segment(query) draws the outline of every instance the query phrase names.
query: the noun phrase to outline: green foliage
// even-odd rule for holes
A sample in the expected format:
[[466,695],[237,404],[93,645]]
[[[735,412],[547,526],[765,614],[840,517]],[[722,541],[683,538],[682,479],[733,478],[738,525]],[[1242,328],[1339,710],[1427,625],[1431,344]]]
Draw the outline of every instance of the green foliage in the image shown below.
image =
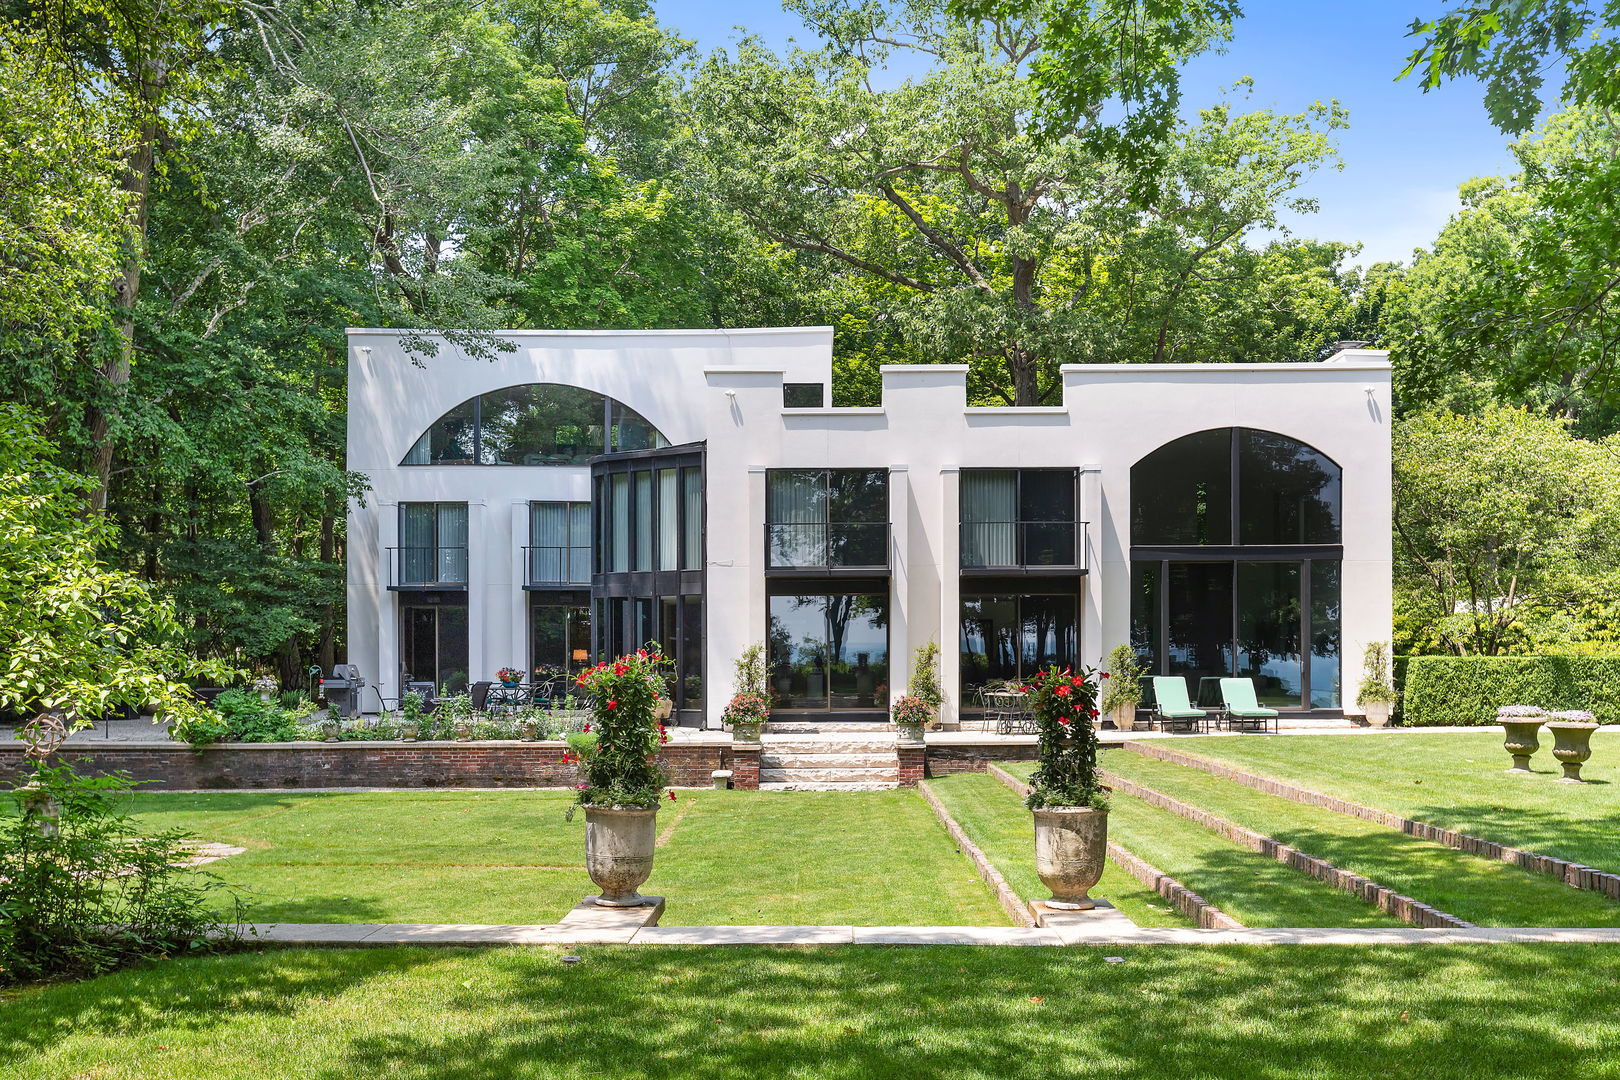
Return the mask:
[[914,651],[912,670],[908,683],[907,694],[921,701],[931,715],[937,715],[943,699],[943,692],[940,685],[938,666],[939,660],[939,644],[931,639]]
[[1394,440],[1395,583],[1402,645],[1463,654],[1493,654],[1528,650],[1534,642],[1577,641],[1588,636],[1580,627],[1601,625],[1614,605],[1592,595],[1592,584],[1620,571],[1620,442],[1591,443],[1571,437],[1563,422],[1493,405],[1477,416],[1423,415],[1399,423]]
[[1108,714],[1121,707],[1134,708],[1140,704],[1143,696],[1141,680],[1148,670],[1131,645],[1122,643],[1114,648],[1108,656],[1106,670],[1100,675],[1109,682],[1102,696],[1101,712]]
[[210,910],[214,893],[227,887],[211,875],[182,867],[190,852],[188,834],[175,829],[142,836],[138,823],[120,810],[121,798],[134,787],[125,776],[84,778],[67,766],[40,767],[30,779],[61,808],[56,836],[39,827],[41,819],[23,813],[30,792],[13,793],[19,813],[0,816],[0,984],[57,977],[94,975],[139,960],[223,947],[232,943],[243,913],[238,900],[230,925],[222,925]]
[[667,784],[667,773],[657,760],[658,749],[667,739],[663,725],[653,715],[671,661],[655,650],[641,649],[610,662],[604,662],[580,674],[578,682],[592,697],[595,746],[579,750],[585,780],[577,800],[582,805],[655,810]]
[[1096,773],[1097,736],[1093,721],[1096,717],[1097,682],[1092,671],[1083,669],[1079,674],[1053,665],[1035,674],[1026,687],[1039,738],[1038,764],[1030,777],[1030,792],[1026,801],[1031,809],[1062,807],[1107,808],[1107,800],[1098,783]]
[[1409,659],[1403,698],[1403,723],[1409,726],[1471,726],[1496,724],[1496,708],[1510,704],[1533,704],[1550,710],[1589,709],[1604,723],[1620,723],[1620,656],[1559,656],[1465,657],[1415,656]]
[[734,692],[765,695],[767,685],[763,643],[755,642],[744,648],[734,662]]
[[110,537],[109,523],[100,516],[85,517],[83,494],[90,482],[52,464],[52,450],[33,415],[0,403],[0,534],[7,538],[0,548],[0,710],[30,714],[46,711],[62,714],[71,726],[84,725],[119,707],[139,708],[178,722],[200,718],[205,712],[181,678],[234,675],[227,665],[201,663],[188,654],[171,606],[132,575],[105,567],[96,550]]
[[1364,648],[1363,675],[1356,698],[1360,704],[1381,703],[1394,703],[1398,697],[1390,678],[1388,642],[1371,642]]

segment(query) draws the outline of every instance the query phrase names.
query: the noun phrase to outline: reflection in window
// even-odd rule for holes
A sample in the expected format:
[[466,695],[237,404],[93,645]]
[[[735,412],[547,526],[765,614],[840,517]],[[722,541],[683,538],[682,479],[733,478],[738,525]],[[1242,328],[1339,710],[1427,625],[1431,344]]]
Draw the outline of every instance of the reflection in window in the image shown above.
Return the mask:
[[824,403],[824,383],[784,383],[784,408],[821,408]]
[[1300,563],[1236,563],[1237,617],[1237,676],[1251,678],[1260,704],[1270,707],[1300,707],[1302,698]]
[[963,596],[961,604],[960,680],[965,692],[970,692],[991,682],[1021,682],[1048,665],[1071,666],[1076,662],[1078,637],[1077,600],[1073,595],[1028,595],[1020,596]]
[[1225,428],[1195,433],[1166,444],[1140,460],[1131,470],[1132,544],[1225,545],[1232,543],[1231,515],[1232,431]]
[[584,388],[555,384],[529,384],[504,388],[462,403],[435,422],[404,457],[404,465],[580,465],[603,453],[668,446],[667,438],[634,410],[620,402]]
[[771,596],[768,601],[770,677],[776,708],[785,710],[882,709],[888,705],[888,597],[880,593],[839,592],[823,594]]
[[887,565],[888,518],[888,470],[835,469],[831,470],[772,470],[767,477],[767,527],[771,567],[879,567]]
[[1239,428],[1239,544],[1332,544],[1340,541],[1340,468],[1319,451],[1293,439],[1275,433]]
[[1310,611],[1310,705],[1315,708],[1335,708],[1341,705],[1340,641],[1341,611],[1340,562],[1323,560],[1311,562],[1310,587],[1311,606]]

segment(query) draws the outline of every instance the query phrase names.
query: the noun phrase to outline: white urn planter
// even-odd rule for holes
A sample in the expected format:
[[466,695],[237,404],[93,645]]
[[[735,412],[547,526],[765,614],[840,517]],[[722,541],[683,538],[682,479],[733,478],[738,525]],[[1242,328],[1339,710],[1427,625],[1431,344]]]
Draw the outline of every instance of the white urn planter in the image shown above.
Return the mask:
[[1096,905],[1087,893],[1101,878],[1105,866],[1107,839],[1107,810],[1080,807],[1053,807],[1034,810],[1036,862],[1037,874],[1053,896],[1044,905],[1059,910],[1089,910]]
[[1110,712],[1109,716],[1118,731],[1133,731],[1137,708],[1135,704],[1117,706]]
[[1377,701],[1365,702],[1362,706],[1367,723],[1371,727],[1384,727],[1388,724],[1391,706],[1389,702]]
[[651,903],[636,890],[650,877],[655,851],[657,809],[628,809],[586,806],[586,867],[590,877],[601,891],[593,903],[607,907],[635,907]]

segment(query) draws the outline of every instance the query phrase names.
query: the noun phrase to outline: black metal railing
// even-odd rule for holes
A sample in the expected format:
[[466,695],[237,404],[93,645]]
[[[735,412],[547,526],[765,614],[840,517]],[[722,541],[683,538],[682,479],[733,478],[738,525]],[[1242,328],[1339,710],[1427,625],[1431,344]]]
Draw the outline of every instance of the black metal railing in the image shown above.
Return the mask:
[[529,585],[576,585],[587,586],[591,583],[592,551],[590,546],[529,545],[524,547],[525,583]]
[[407,546],[388,549],[390,566],[390,587],[466,587],[468,580],[468,559],[466,546]]
[[851,523],[819,523],[767,523],[765,527],[767,566],[772,569],[883,569],[889,566],[889,524],[885,522]]
[[1003,521],[962,522],[960,528],[960,566],[969,569],[984,569],[1046,567],[1057,569],[1085,569],[1085,544],[1088,521]]

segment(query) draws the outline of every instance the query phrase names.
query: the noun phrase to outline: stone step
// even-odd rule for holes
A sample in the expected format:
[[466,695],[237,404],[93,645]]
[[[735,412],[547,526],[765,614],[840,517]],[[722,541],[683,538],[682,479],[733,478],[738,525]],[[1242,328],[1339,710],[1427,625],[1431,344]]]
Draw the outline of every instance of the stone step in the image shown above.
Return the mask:
[[881,753],[894,754],[896,744],[892,741],[847,741],[767,740],[762,742],[762,753],[813,754],[836,754],[849,753],[864,754]]
[[852,792],[894,790],[899,786],[897,781],[861,782],[790,782],[760,782],[759,791],[777,791]]
[[892,769],[897,766],[897,757],[893,751],[886,753],[790,754],[783,754],[765,750],[760,757],[761,768],[887,767]]
[[765,722],[762,731],[767,734],[785,733],[798,734],[863,732],[893,732],[892,726],[885,721],[866,722],[862,721],[837,722],[833,721],[772,721]]
[[761,766],[759,774],[760,782],[795,782],[842,783],[898,781],[898,770],[895,766],[882,767],[770,768]]

